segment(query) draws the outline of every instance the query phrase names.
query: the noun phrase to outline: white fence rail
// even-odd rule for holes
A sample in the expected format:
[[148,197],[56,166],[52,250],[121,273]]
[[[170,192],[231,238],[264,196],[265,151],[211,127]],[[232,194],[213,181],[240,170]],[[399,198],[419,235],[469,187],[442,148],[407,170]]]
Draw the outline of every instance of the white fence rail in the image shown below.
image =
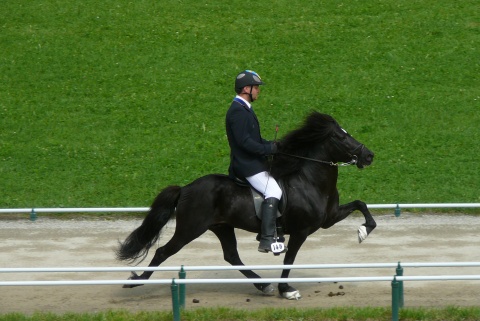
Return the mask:
[[149,210],[149,207],[112,207],[114,208],[106,207],[100,207],[96,208],[24,208],[4,209],[0,209],[0,213],[31,213],[32,211],[38,213],[75,213],[81,212],[85,213],[92,212],[98,213],[103,212],[145,212]]
[[0,268],[0,273],[21,273],[76,272],[120,272],[143,271],[179,271],[183,269],[185,271],[226,271],[233,270],[237,271],[244,270],[278,270],[289,269],[293,270],[298,269],[341,269],[364,268],[396,268],[400,265],[403,268],[407,267],[414,268],[439,267],[480,267],[480,262],[409,262],[403,263],[400,262],[396,263],[358,263],[336,264],[324,264],[270,265],[255,265],[233,266],[183,266],[143,267],[139,266],[131,267],[75,267],[33,268]]
[[[7,214],[30,213],[30,220],[35,221],[37,217],[37,213],[98,213],[141,212],[147,212],[150,207],[101,207],[95,208],[22,208],[0,209],[0,214]],[[401,209],[412,208],[480,208],[480,203],[405,203],[403,204],[399,203],[397,204],[369,204],[367,205],[369,209],[395,209],[395,216],[400,216]]]
[[404,204],[401,203],[397,204],[367,204],[368,208],[373,209],[373,208],[382,209],[410,208],[480,208],[480,203],[404,203]]
[[423,281],[473,280],[480,280],[480,274],[478,275],[451,275],[417,276],[382,276],[360,277],[328,277],[306,278],[274,278],[248,279],[244,278],[240,279],[165,279],[143,280],[73,280],[51,281],[0,281],[0,286],[49,286],[72,285],[123,285],[127,284],[131,285],[140,284],[172,284],[172,282],[178,284],[238,284],[261,283],[281,283],[286,281],[289,283],[313,283],[356,282],[395,281]]
[[[90,208],[22,208],[0,209],[0,213],[30,213],[33,211],[37,213],[69,213],[82,212],[86,213],[91,212],[98,212],[96,213],[105,212],[145,212],[149,210],[149,207],[92,207]],[[480,203],[399,203],[395,204],[367,204],[368,208],[373,209],[396,209],[397,207],[404,208],[480,208]]]
[[[392,292],[392,321],[399,321],[399,309],[403,307],[404,302],[403,281],[480,281],[480,274],[470,275],[439,275],[403,276],[403,267],[419,268],[426,267],[480,267],[480,262],[425,262],[403,263],[396,263],[323,264],[295,265],[262,265],[240,266],[183,266],[157,267],[77,267],[31,268],[0,268],[0,273],[37,273],[60,272],[97,272],[142,271],[179,271],[179,279],[129,280],[69,280],[47,281],[0,281],[0,286],[66,286],[95,285],[158,284],[171,284],[172,298],[173,321],[180,321],[180,309],[185,306],[185,284],[224,284],[267,283],[280,283],[284,282],[295,283],[309,283],[320,282],[324,283],[341,282],[391,282]],[[292,278],[230,279],[185,279],[187,271],[239,270],[317,269],[343,269],[346,268],[396,268],[394,276],[342,277],[318,277]]]

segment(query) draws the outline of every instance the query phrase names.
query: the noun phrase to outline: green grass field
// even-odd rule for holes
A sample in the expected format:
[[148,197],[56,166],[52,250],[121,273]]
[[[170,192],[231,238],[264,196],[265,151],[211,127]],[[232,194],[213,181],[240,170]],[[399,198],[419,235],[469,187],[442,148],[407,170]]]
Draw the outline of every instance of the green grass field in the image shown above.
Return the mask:
[[[249,311],[229,308],[199,309],[181,312],[182,321],[230,321],[234,320],[241,321],[269,321],[273,320],[280,321],[347,321],[351,320],[360,321],[385,321],[392,320],[392,315],[390,310],[386,308],[377,308],[371,307],[367,308],[348,307],[344,308],[318,309],[271,309],[267,308],[254,311]],[[64,314],[38,313],[28,316],[21,314],[14,314],[0,315],[0,321],[100,321],[145,321],[149,320],[166,321],[172,320],[173,316],[171,312],[144,312],[132,313],[125,311],[107,311],[109,312],[78,314],[68,313]],[[411,309],[402,309],[398,315],[401,321],[416,321],[420,320],[427,321],[477,321],[480,317],[480,308],[448,307],[441,309],[425,309],[421,308]]]
[[0,20],[0,172],[0,208],[32,207],[147,206],[163,187],[170,184],[186,184],[200,176],[211,173],[227,173],[229,148],[224,131],[224,115],[234,94],[233,85],[235,74],[246,68],[256,70],[267,84],[255,105],[265,138],[273,139],[275,123],[280,125],[280,136],[297,127],[311,109],[333,115],[342,126],[376,153],[375,163],[363,172],[353,168],[342,168],[338,186],[344,202],[359,198],[369,203],[480,202],[479,165],[480,103],[479,60],[480,26],[477,1],[352,1],[345,3],[334,1],[175,1],[8,1],[0,3],[3,14]]
[[[0,208],[35,207],[99,207],[148,206],[159,191],[168,184],[186,184],[204,174],[228,172],[229,151],[224,129],[224,115],[234,95],[233,86],[235,74],[244,69],[254,69],[267,84],[255,106],[265,138],[273,139],[275,124],[280,124],[280,136],[297,127],[311,109],[333,115],[346,130],[376,153],[374,164],[361,172],[354,167],[342,168],[338,186],[344,203],[359,198],[368,203],[480,202],[479,156],[480,152],[480,68],[479,63],[480,23],[477,0],[455,0],[287,1],[225,1],[171,0],[105,1],[3,0],[0,7]],[[389,309],[361,309],[345,308],[338,311],[273,311],[253,313],[230,311],[205,311],[202,316],[186,310],[184,320],[255,320],[285,320],[389,320]],[[441,310],[402,310],[402,320],[478,320],[478,308],[452,308]],[[72,315],[69,320],[151,320],[151,315],[113,312],[96,315]],[[65,316],[16,314],[0,316],[0,320],[65,320]],[[162,320],[171,320],[171,314],[152,316]]]

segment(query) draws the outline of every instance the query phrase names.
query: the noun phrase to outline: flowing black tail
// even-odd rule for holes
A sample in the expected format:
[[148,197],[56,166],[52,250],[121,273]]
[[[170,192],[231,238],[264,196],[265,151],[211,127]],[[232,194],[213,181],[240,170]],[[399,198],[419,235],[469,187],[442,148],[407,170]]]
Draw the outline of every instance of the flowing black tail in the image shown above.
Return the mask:
[[129,235],[124,242],[120,242],[120,246],[116,253],[117,260],[124,260],[129,261],[132,263],[140,259],[140,262],[144,260],[147,255],[150,248],[159,238],[161,230],[174,215],[176,206],[180,195],[181,186],[170,186],[166,188],[157,196],[152,205],[149,212],[140,226]]

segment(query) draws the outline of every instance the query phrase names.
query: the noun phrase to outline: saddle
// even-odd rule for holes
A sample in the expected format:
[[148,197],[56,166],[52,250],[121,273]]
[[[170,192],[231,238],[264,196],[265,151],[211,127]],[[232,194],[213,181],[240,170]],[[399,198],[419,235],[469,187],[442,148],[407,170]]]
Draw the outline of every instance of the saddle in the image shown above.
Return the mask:
[[[238,185],[244,187],[248,187],[250,188],[254,204],[256,216],[261,220],[261,204],[265,199],[263,195],[258,191],[251,186],[246,180],[234,176],[233,181]],[[287,203],[287,194],[285,193],[283,181],[279,179],[278,184],[282,192],[282,197],[279,203],[277,214],[277,220],[281,217],[286,207]]]

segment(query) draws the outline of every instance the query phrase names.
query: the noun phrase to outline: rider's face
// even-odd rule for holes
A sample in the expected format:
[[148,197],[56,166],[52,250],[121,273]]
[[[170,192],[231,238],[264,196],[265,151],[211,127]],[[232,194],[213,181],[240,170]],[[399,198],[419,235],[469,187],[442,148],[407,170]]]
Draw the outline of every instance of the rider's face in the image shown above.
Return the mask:
[[244,87],[243,92],[243,93],[247,94],[251,94],[253,101],[257,100],[258,96],[260,92],[260,87],[257,85],[253,86],[248,86]]

